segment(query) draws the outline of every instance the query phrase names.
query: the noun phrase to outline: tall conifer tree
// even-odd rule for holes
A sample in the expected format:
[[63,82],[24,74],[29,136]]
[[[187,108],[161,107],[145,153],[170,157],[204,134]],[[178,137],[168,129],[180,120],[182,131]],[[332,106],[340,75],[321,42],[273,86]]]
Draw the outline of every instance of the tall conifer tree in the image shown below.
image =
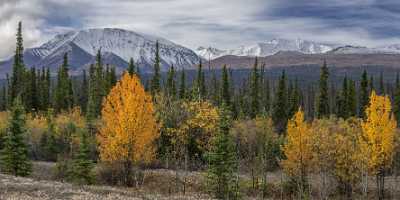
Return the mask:
[[338,103],[338,108],[337,113],[338,117],[340,117],[347,120],[349,112],[347,100],[348,100],[348,82],[347,75],[346,75],[343,80],[342,87],[341,91],[339,95],[337,105]]
[[367,106],[369,102],[369,96],[368,81],[368,77],[367,72],[368,71],[364,70],[361,77],[360,86],[360,90],[359,107],[359,117],[363,118],[365,115],[365,109]]
[[231,100],[230,87],[228,71],[226,65],[224,65],[222,70],[222,74],[221,93],[221,103],[226,105],[228,109],[231,109]]
[[237,172],[237,158],[235,148],[232,137],[230,136],[229,132],[231,124],[231,117],[229,111],[226,107],[223,102],[220,114],[221,118],[219,127],[219,131],[215,138],[214,138],[212,150],[208,154],[208,160],[207,181],[210,191],[214,194],[216,198],[221,199],[238,199],[237,177],[235,176],[235,172]]
[[131,76],[132,75],[136,73],[136,68],[133,58],[130,58],[129,64],[128,67],[128,72]]
[[384,82],[383,73],[381,70],[379,80],[379,89],[378,94],[382,95],[385,94],[385,89]]
[[29,79],[30,83],[29,84],[25,95],[27,96],[26,102],[27,106],[26,110],[27,109],[29,111],[37,111],[39,106],[39,101],[37,83],[36,70],[33,66],[30,70],[29,75]]
[[397,121],[397,125],[400,126],[400,80],[399,73],[397,73],[396,76],[395,90],[393,104],[393,111]]
[[258,68],[258,59],[256,56],[255,61],[253,68],[251,79],[250,96],[251,100],[250,105],[251,107],[250,112],[251,110],[250,117],[254,118],[259,114],[260,108],[260,104],[259,100],[260,100],[259,84],[260,76]]
[[356,98],[355,83],[353,80],[349,80],[348,86],[347,103],[348,113],[348,117],[355,117],[357,114],[357,102]]
[[200,59],[200,62],[198,66],[197,76],[196,77],[196,81],[193,88],[192,93],[193,98],[196,99],[200,100],[205,98],[206,96],[205,78],[204,75],[202,62]]
[[4,146],[0,153],[0,157],[2,165],[2,169],[6,172],[16,176],[26,176],[30,174],[32,170],[32,165],[28,157],[28,148],[25,142],[26,132],[27,134],[26,125],[25,110],[19,96],[14,101],[13,106],[11,112],[11,116],[5,139]]
[[20,96],[23,103],[23,105],[25,100],[26,84],[27,86],[26,79],[26,71],[23,58],[24,49],[23,45],[22,28],[22,22],[19,22],[16,37],[16,48],[15,52],[13,65],[12,69],[12,73],[10,87],[9,92],[10,90],[10,101],[13,102],[17,96]]
[[282,133],[286,130],[286,128],[288,117],[288,111],[287,107],[288,103],[286,81],[286,76],[285,71],[282,71],[282,74],[279,80],[278,87],[276,91],[275,96],[273,107],[272,119],[276,128],[277,132]]
[[79,104],[83,112],[86,112],[87,103],[88,99],[88,84],[86,70],[83,70],[82,75],[82,81],[79,93]]
[[68,55],[66,52],[64,55],[63,62],[62,66],[59,68],[57,76],[57,84],[55,90],[55,98],[54,102],[56,111],[59,112],[63,110],[67,110],[73,107],[73,97],[72,86],[72,82],[69,76],[69,72]]
[[179,98],[182,99],[186,98],[186,85],[185,70],[183,69],[182,68],[180,80],[179,93]]
[[160,63],[159,48],[159,43],[157,40],[156,45],[155,54],[154,69],[154,73],[151,82],[151,92],[153,96],[159,92],[161,87]]
[[317,108],[317,114],[318,118],[328,117],[330,113],[329,103],[328,90],[328,84],[329,72],[326,61],[325,59],[323,65],[321,68],[319,84],[319,90]]
[[169,70],[168,73],[166,88],[166,91],[167,95],[171,97],[171,98],[175,98],[176,94],[176,90],[175,75],[175,70],[173,65],[172,65]]

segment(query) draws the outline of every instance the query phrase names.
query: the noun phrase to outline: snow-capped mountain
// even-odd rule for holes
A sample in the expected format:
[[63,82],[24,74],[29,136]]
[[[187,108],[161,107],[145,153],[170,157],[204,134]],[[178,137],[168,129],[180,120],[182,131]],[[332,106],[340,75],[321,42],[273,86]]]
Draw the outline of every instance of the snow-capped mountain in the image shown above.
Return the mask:
[[[92,29],[68,32],[68,33],[57,35],[52,39],[39,47],[27,49],[24,53],[24,57],[26,65],[40,67],[45,66],[50,67],[53,71],[61,65],[64,53],[68,53],[72,73],[81,71],[83,67],[93,63],[94,57],[100,48],[103,55],[103,63],[117,66],[117,70],[121,71],[127,64],[130,58],[133,58],[141,68],[142,71],[151,71],[154,62],[156,41],[159,41],[160,54],[162,70],[167,70],[169,66],[173,65],[178,68],[189,68],[200,61],[201,58],[193,51],[163,38],[121,29],[103,28],[105,29]],[[3,72],[5,67],[11,68],[12,59],[0,64]]]
[[197,54],[205,59],[214,59],[225,55],[246,56],[269,56],[281,51],[293,51],[300,52],[306,54],[317,54],[329,52],[339,46],[339,45],[319,43],[305,40],[298,39],[294,40],[282,39],[275,39],[265,42],[258,43],[254,45],[246,46],[241,46],[237,48],[228,50],[222,50],[210,47],[209,48],[199,47],[196,51]]

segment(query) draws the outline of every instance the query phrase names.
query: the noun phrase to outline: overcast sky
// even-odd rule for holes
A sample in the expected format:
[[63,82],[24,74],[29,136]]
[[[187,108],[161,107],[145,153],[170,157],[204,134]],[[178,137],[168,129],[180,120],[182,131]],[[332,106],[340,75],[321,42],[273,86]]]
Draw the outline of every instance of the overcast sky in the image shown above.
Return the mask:
[[274,38],[283,38],[292,39],[299,38],[322,42],[370,46],[384,45],[394,43],[400,43],[400,0],[0,0],[0,59],[11,55],[14,49],[16,24],[19,20],[23,20],[25,47],[33,47],[47,40],[56,34],[71,30],[108,27],[122,28],[160,36],[193,49],[199,46],[212,46],[220,48],[229,48],[261,42]]

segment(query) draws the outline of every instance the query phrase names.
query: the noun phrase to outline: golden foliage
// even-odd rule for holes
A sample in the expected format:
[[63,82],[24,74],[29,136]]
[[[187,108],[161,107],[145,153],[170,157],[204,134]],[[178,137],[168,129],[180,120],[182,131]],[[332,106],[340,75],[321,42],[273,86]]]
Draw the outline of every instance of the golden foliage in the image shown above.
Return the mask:
[[282,161],[283,167],[286,173],[291,176],[300,176],[304,177],[309,171],[312,164],[312,152],[313,148],[311,138],[312,140],[310,125],[304,121],[304,113],[300,108],[299,110],[288,123],[287,132],[287,139],[286,143],[283,147],[283,152],[287,159]]
[[5,111],[1,112],[0,113],[0,137],[4,136],[2,135],[5,134],[6,134],[6,129],[8,126],[9,117],[9,113]]
[[361,170],[363,158],[364,157],[361,153],[357,139],[360,137],[361,129],[361,119],[351,118],[345,121],[341,119],[337,125],[339,129],[335,134],[335,138],[334,143],[336,147],[335,160],[335,175],[341,182],[353,184],[357,183],[361,176]]
[[177,130],[179,137],[180,143],[186,145],[190,137],[194,139],[200,150],[206,151],[210,149],[210,141],[214,133],[216,133],[219,120],[219,116],[218,111],[212,104],[206,101],[192,101],[188,102],[183,102],[182,108],[186,111],[186,119]]
[[113,87],[103,104],[102,115],[102,122],[103,124],[97,137],[99,144],[100,157],[102,161],[130,161],[134,162],[143,161],[150,161],[154,155],[154,141],[159,135],[156,121],[154,115],[154,110],[151,96],[146,93],[139,79],[136,75],[131,76],[126,72],[120,81]]
[[321,172],[326,173],[331,169],[334,164],[334,155],[336,146],[334,142],[334,136],[337,131],[337,126],[336,119],[332,118],[328,119],[317,119],[312,122],[311,129],[311,134],[310,134],[312,145],[312,157],[313,169],[317,172]]
[[83,129],[86,128],[86,120],[82,113],[80,108],[79,107],[75,107],[70,110],[59,114],[55,117],[54,121],[56,125],[57,131],[55,132],[59,132],[64,130],[68,128],[68,126],[71,126],[71,123],[75,128],[79,129]]
[[367,157],[367,165],[370,172],[374,174],[378,172],[378,170],[384,169],[390,165],[391,163],[394,151],[394,142],[395,130],[397,125],[394,117],[391,112],[391,104],[390,100],[388,96],[379,96],[373,91],[370,97],[370,103],[366,110],[366,118],[362,124],[362,134],[360,138],[359,136],[359,141],[362,154]]
[[34,143],[39,143],[40,140],[45,131],[47,130],[48,124],[46,117],[42,115],[35,115],[29,114],[27,117],[27,129],[29,130],[29,134],[30,140]]

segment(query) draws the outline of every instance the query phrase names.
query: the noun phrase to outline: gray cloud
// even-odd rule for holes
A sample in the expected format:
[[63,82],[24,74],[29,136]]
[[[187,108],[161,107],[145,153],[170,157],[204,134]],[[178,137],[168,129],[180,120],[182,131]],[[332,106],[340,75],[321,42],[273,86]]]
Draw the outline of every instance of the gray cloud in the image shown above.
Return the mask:
[[10,55],[14,47],[15,28],[17,21],[24,20],[25,45],[29,47],[44,41],[55,34],[73,29],[108,27],[124,28],[140,32],[161,36],[183,45],[193,48],[202,45],[209,45],[224,48],[264,41],[273,37],[292,38],[301,38],[323,42],[352,44],[372,46],[376,45],[400,42],[398,36],[400,24],[394,21],[399,21],[400,14],[395,8],[399,3],[394,0],[326,0],[322,1],[318,0],[229,0],[114,0],[32,0],[28,1],[18,0],[1,0],[0,5],[0,45],[4,48],[0,48],[0,58]]

